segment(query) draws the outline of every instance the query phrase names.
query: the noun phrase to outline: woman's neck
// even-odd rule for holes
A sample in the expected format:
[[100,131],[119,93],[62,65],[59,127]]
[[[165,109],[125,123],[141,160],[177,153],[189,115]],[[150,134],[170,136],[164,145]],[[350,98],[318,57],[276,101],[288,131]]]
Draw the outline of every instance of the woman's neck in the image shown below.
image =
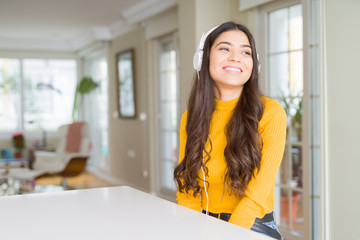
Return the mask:
[[217,90],[216,88],[215,91],[215,98],[218,100],[223,101],[227,101],[235,99],[240,97],[242,92],[243,88],[237,89],[232,88],[230,89],[225,89],[224,88]]

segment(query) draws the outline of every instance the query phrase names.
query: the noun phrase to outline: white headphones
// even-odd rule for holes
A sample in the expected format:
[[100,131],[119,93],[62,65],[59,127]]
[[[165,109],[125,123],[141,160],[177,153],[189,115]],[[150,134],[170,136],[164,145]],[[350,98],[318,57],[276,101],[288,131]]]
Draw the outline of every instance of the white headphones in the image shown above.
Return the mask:
[[[203,48],[206,40],[209,34],[213,32],[218,26],[215,26],[207,32],[202,34],[197,50],[194,55],[193,60],[193,66],[194,68],[197,72],[198,73],[200,72],[203,58]],[[261,69],[261,65],[259,61],[259,54],[257,54],[258,66],[258,73],[259,73]]]
[[202,62],[203,56],[203,48],[206,40],[209,34],[219,26],[215,26],[217,27],[214,27],[207,32],[202,34],[197,50],[194,55],[193,60],[193,66],[194,68],[198,73],[201,69]]

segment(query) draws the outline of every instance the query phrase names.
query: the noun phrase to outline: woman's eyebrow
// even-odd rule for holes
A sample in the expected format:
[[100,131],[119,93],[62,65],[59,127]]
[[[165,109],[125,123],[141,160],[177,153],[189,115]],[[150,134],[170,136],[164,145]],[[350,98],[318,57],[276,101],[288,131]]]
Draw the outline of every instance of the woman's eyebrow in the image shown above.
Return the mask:
[[[229,42],[223,41],[224,42],[219,42],[216,46],[216,47],[221,44],[225,44],[228,45],[233,46],[233,44]],[[246,47],[251,49],[251,46],[247,44],[240,44],[241,47]]]
[[251,49],[251,46],[246,44],[242,44],[239,46],[244,47],[246,47]]

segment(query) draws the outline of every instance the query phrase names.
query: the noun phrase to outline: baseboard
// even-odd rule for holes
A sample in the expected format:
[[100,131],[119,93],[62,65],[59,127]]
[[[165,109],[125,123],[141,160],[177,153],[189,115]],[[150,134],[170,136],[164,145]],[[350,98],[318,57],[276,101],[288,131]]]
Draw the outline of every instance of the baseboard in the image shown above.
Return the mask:
[[117,186],[128,186],[139,190],[153,195],[166,200],[176,203],[176,196],[174,195],[169,195],[165,193],[159,192],[150,191],[137,186],[130,183],[119,178],[112,176],[110,172],[104,169],[91,167],[88,167],[87,170],[90,173],[94,175],[100,179],[109,183],[110,184]]
[[94,175],[100,179],[109,183],[110,184],[117,186],[128,186],[147,193],[148,193],[152,194],[147,190],[132,184],[119,178],[112,176],[110,172],[104,169],[96,168],[92,167],[88,167],[87,170],[90,173]]
[[87,172],[88,172],[94,175],[102,180],[103,180],[113,185],[126,185],[126,183],[120,179],[116,178],[115,177],[111,175],[111,173],[107,171],[102,169],[96,168],[90,167],[92,168],[87,168]]

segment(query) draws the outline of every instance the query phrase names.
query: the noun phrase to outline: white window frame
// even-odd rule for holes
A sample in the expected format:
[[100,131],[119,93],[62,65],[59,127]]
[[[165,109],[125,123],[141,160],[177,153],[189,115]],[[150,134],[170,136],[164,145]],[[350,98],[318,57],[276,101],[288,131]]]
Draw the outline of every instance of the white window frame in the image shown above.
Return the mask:
[[310,90],[309,81],[309,72],[308,65],[309,53],[308,34],[309,30],[308,19],[309,19],[308,12],[308,7],[307,0],[303,1],[299,0],[281,0],[265,4],[258,8],[260,15],[260,32],[259,36],[263,36],[259,42],[260,47],[259,50],[262,61],[261,85],[265,91],[269,88],[266,74],[268,69],[266,54],[267,42],[268,42],[267,35],[267,13],[279,9],[302,3],[303,21],[303,95],[303,117],[302,121],[303,125],[302,134],[302,153],[303,157],[302,161],[303,165],[303,207],[304,229],[303,235],[299,235],[298,233],[279,227],[284,239],[292,239],[296,240],[305,239],[311,239],[312,234],[311,227],[311,206],[310,202],[311,192],[311,170],[309,162],[311,152],[310,151],[310,121],[309,94]]
[[[160,49],[161,43],[170,39],[174,41],[175,46],[177,54],[177,67],[176,65],[177,73],[177,77],[178,83],[177,90],[177,94],[180,98],[180,91],[179,66],[179,57],[178,36],[178,32],[172,32],[154,40],[154,84],[154,100],[155,122],[155,137],[156,141],[155,146],[155,173],[156,178],[155,181],[155,188],[156,193],[173,201],[174,201],[173,197],[176,192],[171,190],[167,188],[162,187],[161,181],[162,177],[162,161],[160,153],[161,153],[161,137],[159,133],[161,128],[161,106],[159,105],[160,101],[160,94],[159,90],[160,82],[159,83],[160,75],[159,70],[160,66],[159,62],[160,56]],[[181,117],[180,112],[180,99],[178,99],[178,105],[177,134],[179,137],[179,130]],[[177,147],[179,151],[179,139],[178,139]]]
[[[108,88],[109,86],[109,70],[108,51],[108,47],[106,44],[105,46],[101,46],[100,48],[85,54],[82,60],[83,70],[83,75],[86,76],[90,75],[91,77],[91,71],[88,66],[92,66],[93,61],[104,58],[106,60],[107,64],[107,76]],[[90,168],[101,169],[101,170],[110,171],[111,167],[111,163],[110,150],[109,150],[107,159],[105,161],[105,165],[101,165],[100,163],[100,159],[96,159],[97,156],[91,158],[89,164]],[[108,144],[110,140],[109,135],[109,106],[107,106],[108,110],[108,115],[106,116],[107,120],[108,140],[107,138]],[[109,94],[109,89],[107,89],[107,93]],[[91,119],[87,119],[86,121],[91,121]],[[102,154],[101,151],[100,154]]]

